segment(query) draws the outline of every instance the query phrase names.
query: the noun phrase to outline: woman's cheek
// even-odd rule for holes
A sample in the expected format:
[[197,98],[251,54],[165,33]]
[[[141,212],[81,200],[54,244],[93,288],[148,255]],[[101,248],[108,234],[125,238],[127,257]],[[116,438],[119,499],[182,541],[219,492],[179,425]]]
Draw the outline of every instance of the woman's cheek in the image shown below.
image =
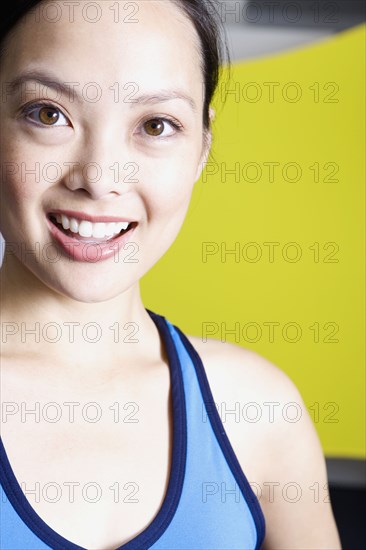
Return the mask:
[[158,204],[175,205],[184,202],[190,197],[195,181],[195,175],[197,170],[198,160],[196,164],[192,163],[192,157],[198,155],[196,151],[190,152],[190,159],[188,155],[176,155],[172,152],[167,151],[166,157],[157,159],[140,160],[138,177],[140,188],[148,200]]
[[1,150],[2,182],[3,192],[14,201],[41,201],[43,193],[56,184],[63,178],[66,170],[63,161],[67,160],[63,152],[60,148],[56,149],[51,147],[47,148],[43,147],[31,140],[25,139],[23,134],[15,136],[10,134],[9,139],[4,140],[3,146]]
[[12,154],[3,157],[7,160],[2,161],[2,194],[5,201],[10,201],[6,206],[10,208],[17,204],[36,200],[39,195],[48,185],[43,181],[42,174],[44,164],[36,160],[32,157],[28,158],[23,155]]

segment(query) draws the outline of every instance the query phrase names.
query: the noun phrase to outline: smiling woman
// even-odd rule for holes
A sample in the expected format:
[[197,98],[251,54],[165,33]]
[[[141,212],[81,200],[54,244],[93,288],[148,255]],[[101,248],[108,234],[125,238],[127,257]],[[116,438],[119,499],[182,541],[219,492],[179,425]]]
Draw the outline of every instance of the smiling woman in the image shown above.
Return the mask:
[[[210,106],[227,53],[215,3],[207,0],[152,0],[85,2],[5,0],[1,8],[1,189],[0,230],[6,242],[1,274],[1,397],[0,482],[3,493],[0,502],[0,549],[167,549],[339,549],[339,540],[329,502],[312,502],[312,483],[327,484],[322,450],[303,402],[293,382],[277,367],[255,353],[238,346],[186,336],[166,318],[145,308],[140,295],[139,280],[173,244],[185,219],[193,188],[210,154],[213,111]],[[296,422],[286,414],[277,422],[224,425],[214,403],[245,402],[295,406]],[[302,489],[301,499],[261,496],[268,483]]]

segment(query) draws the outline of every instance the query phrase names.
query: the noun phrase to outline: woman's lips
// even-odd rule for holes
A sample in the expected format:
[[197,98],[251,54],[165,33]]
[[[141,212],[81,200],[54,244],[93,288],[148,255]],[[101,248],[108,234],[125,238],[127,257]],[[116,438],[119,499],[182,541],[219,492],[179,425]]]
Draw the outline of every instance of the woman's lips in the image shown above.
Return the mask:
[[114,256],[115,262],[120,261],[121,251],[127,243],[131,240],[131,236],[137,226],[137,222],[132,222],[126,231],[125,229],[121,234],[109,239],[98,239],[91,237],[82,237],[78,234],[74,233],[69,230],[65,231],[56,221],[51,220],[52,214],[46,216],[48,226],[54,239],[66,254],[75,261],[94,263],[108,259]]

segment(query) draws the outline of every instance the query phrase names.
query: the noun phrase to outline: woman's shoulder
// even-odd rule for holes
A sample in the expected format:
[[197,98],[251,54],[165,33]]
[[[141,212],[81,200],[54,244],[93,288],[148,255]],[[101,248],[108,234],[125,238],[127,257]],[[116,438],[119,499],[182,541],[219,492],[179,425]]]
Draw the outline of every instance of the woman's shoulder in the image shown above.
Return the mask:
[[[294,464],[305,466],[310,457],[318,479],[325,479],[325,465],[319,438],[301,393],[294,381],[280,367],[255,351],[228,342],[212,339],[203,342],[199,337],[186,335],[201,358],[214,401],[229,437],[245,467],[252,467],[251,461],[254,460],[253,475],[267,479],[274,477],[279,479],[291,472]],[[264,448],[271,452],[264,453]]]
[[199,337],[186,335],[189,340],[200,356],[214,400],[227,430],[238,441],[237,445],[245,444],[246,437],[250,437],[251,442],[258,445],[258,451],[263,451],[263,444],[270,447],[273,453],[278,452],[279,460],[278,466],[286,463],[286,450],[290,451],[297,441],[307,442],[309,448],[320,452],[320,443],[313,423],[299,388],[289,375],[277,365],[257,352],[233,343],[212,339],[203,342]]
[[[319,448],[319,442],[315,430],[301,394],[294,381],[280,367],[255,351],[236,344],[213,339],[203,342],[198,336],[186,336],[200,356],[214,401],[229,437],[240,454],[248,457],[248,443],[250,442],[252,456],[261,472],[253,472],[259,476],[273,474],[273,463],[268,457],[278,455],[277,467],[286,467],[286,455],[290,456],[290,451],[294,442],[301,439],[308,442],[310,446]],[[264,446],[272,451],[269,455],[263,452]]]
[[243,396],[254,398],[259,397],[273,400],[274,397],[284,399],[301,400],[301,396],[295,382],[277,365],[255,351],[230,342],[223,342],[217,339],[209,338],[205,341],[196,336],[186,335],[189,340],[200,356],[207,376],[216,386],[221,387],[223,392],[234,390],[234,395],[238,392]]
[[[238,345],[213,339],[203,342],[200,338],[186,335],[200,356],[220,417],[243,471],[260,496],[260,504],[265,515],[267,525],[264,549],[282,548],[291,540],[294,548],[340,548],[328,494],[326,465],[320,441],[313,423],[300,392],[295,383],[282,369],[258,353]],[[321,487],[322,495],[320,502],[314,501],[312,488]],[[307,527],[310,523],[315,528],[311,533]],[[297,517],[305,518],[300,525]]]

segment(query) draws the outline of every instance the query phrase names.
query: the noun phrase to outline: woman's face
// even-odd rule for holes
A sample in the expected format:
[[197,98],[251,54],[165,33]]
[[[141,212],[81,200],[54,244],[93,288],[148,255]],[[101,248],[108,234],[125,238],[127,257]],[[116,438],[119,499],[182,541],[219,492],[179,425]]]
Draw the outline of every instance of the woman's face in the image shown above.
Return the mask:
[[[208,152],[209,135],[205,137],[202,119],[204,88],[198,37],[192,24],[172,1],[104,1],[70,6],[62,2],[42,2],[34,13],[28,14],[9,37],[1,71],[1,163],[2,167],[0,229],[18,267],[26,266],[44,284],[62,294],[83,302],[96,302],[112,298],[133,285],[165,252],[174,241],[185,217],[194,184],[199,176]],[[114,226],[96,226],[88,223],[88,216],[98,216],[101,224],[108,217],[134,222],[123,237],[101,245],[109,237],[102,232]],[[69,215],[84,225],[85,237],[56,228],[58,216],[69,211],[80,213],[80,217]]]

